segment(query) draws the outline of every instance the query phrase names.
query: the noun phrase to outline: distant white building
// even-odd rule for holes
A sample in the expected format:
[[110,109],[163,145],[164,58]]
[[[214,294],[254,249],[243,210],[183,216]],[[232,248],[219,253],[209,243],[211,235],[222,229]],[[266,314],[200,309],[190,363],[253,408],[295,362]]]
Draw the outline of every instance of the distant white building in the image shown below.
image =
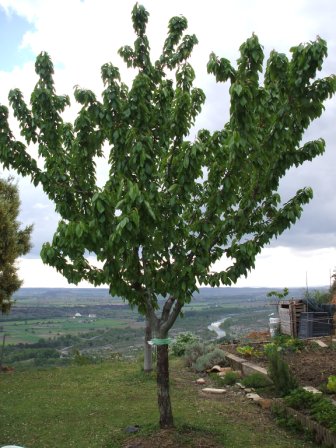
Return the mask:
[[78,313],[75,313],[74,317],[73,315],[74,318],[81,317],[83,316],[81,314],[77,312]]
[[96,314],[89,314],[88,317],[91,318],[96,318],[97,317]]

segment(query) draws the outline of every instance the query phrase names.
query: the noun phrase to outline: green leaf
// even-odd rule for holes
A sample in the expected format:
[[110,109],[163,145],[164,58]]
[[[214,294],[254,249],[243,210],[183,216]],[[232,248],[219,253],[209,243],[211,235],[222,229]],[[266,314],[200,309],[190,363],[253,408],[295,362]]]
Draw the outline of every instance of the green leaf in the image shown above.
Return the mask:
[[98,211],[101,215],[105,210],[105,208],[101,200],[97,200],[96,205]]
[[79,238],[83,235],[84,227],[82,223],[78,223],[76,226],[76,230],[75,231],[78,238]]
[[154,220],[156,220],[156,217],[149,203],[147,203],[149,202],[145,200],[144,203],[146,208],[150,215],[153,219]]

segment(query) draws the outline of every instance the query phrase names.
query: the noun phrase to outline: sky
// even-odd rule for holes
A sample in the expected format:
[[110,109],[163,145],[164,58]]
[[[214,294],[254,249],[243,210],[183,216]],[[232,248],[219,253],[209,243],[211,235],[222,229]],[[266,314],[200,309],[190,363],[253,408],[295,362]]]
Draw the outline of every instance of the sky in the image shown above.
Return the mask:
[[[65,114],[66,119],[73,118],[76,108],[72,90],[76,84],[100,93],[103,89],[100,73],[100,66],[108,61],[120,67],[123,80],[130,84],[133,73],[126,68],[117,51],[122,45],[131,44],[135,41],[130,17],[135,0],[0,0],[0,103],[8,105],[8,93],[11,88],[20,88],[27,101],[36,82],[34,63],[36,56],[42,51],[48,51],[54,63],[57,93],[70,95],[73,106]],[[143,4],[149,12],[148,34],[153,58],[157,57],[165,39],[168,21],[172,16],[183,15],[188,19],[188,33],[195,33],[199,41],[190,60],[196,71],[196,85],[204,90],[207,99],[202,112],[196,123],[196,128],[220,129],[229,117],[228,85],[217,85],[213,77],[206,73],[206,65],[211,51],[234,62],[239,56],[238,47],[254,32],[264,47],[266,59],[272,49],[288,54],[291,47],[312,40],[319,36],[327,40],[329,53],[320,76],[336,73],[336,31],[334,25],[336,14],[336,2],[332,0],[284,0],[280,1],[258,0],[212,0],[192,2],[185,0],[142,0]],[[325,154],[296,169],[291,169],[281,182],[280,191],[284,199],[291,197],[301,187],[312,186],[315,198],[305,207],[300,221],[265,248],[257,258],[256,267],[247,277],[239,280],[237,286],[295,287],[307,285],[312,288],[330,284],[330,275],[336,265],[336,197],[335,193],[336,141],[336,98],[328,101],[323,116],[312,124],[304,137],[305,141],[321,137],[326,140],[327,148]],[[53,205],[39,188],[32,187],[28,179],[16,175],[21,197],[20,221],[25,225],[34,224],[32,251],[18,262],[19,272],[25,287],[69,287],[66,280],[51,268],[43,265],[39,256],[42,243],[51,240],[58,221]],[[102,162],[98,167],[99,181],[103,182],[106,167]],[[7,172],[0,167],[0,175],[7,176]],[[13,120],[12,127],[17,130],[17,124]],[[216,264],[218,269],[225,261]]]

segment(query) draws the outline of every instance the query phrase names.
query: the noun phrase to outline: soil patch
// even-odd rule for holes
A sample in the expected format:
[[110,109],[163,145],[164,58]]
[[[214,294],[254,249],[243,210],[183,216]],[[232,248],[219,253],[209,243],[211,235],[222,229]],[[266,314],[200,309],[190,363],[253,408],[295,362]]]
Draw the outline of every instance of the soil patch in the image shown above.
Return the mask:
[[185,447],[202,448],[219,448],[224,446],[215,442],[211,436],[205,436],[196,431],[189,430],[179,431],[173,429],[169,430],[160,430],[149,436],[143,436],[134,438],[123,445],[124,448],[181,448]]

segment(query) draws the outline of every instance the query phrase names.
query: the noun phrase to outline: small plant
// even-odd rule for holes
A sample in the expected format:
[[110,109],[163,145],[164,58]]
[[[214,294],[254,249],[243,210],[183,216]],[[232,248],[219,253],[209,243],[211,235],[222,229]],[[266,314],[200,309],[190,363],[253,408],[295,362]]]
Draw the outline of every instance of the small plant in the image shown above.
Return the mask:
[[327,390],[331,393],[336,393],[336,375],[332,375],[328,377]]
[[240,377],[240,375],[238,372],[232,371],[230,372],[228,372],[221,378],[224,385],[234,385]]
[[186,333],[181,333],[177,336],[175,341],[173,345],[172,346],[172,352],[174,355],[179,357],[184,355],[186,350],[187,346],[194,343],[198,341],[199,339],[197,336],[190,332],[184,332]]
[[256,349],[255,347],[248,345],[240,347],[237,348],[237,352],[247,357],[251,357],[253,356],[258,357],[261,355],[261,351]]
[[290,371],[288,364],[284,361],[279,351],[274,350],[269,353],[268,357],[269,361],[269,368],[268,370],[269,376],[273,383],[277,394],[284,396],[289,394],[292,390],[296,389],[298,385],[297,381],[293,375]]
[[252,374],[251,374],[244,377],[241,381],[243,385],[247,387],[258,388],[264,388],[272,385],[272,382],[267,376],[257,372]]
[[292,391],[289,395],[285,397],[285,403],[289,406],[293,408],[298,410],[309,409],[316,403],[322,399],[322,394],[314,394],[305,390],[300,388]]
[[273,338],[272,343],[266,344],[265,343],[264,350],[268,355],[268,352],[272,351],[273,349],[279,351],[283,350],[295,352],[303,350],[305,345],[303,341],[297,338],[293,338],[293,337],[286,335],[281,334],[277,335]]
[[201,372],[206,370],[212,367],[217,364],[223,365],[227,365],[227,361],[226,359],[225,352],[224,351],[219,349],[220,348],[215,348],[214,350],[199,357],[193,365],[193,367],[197,372]]

